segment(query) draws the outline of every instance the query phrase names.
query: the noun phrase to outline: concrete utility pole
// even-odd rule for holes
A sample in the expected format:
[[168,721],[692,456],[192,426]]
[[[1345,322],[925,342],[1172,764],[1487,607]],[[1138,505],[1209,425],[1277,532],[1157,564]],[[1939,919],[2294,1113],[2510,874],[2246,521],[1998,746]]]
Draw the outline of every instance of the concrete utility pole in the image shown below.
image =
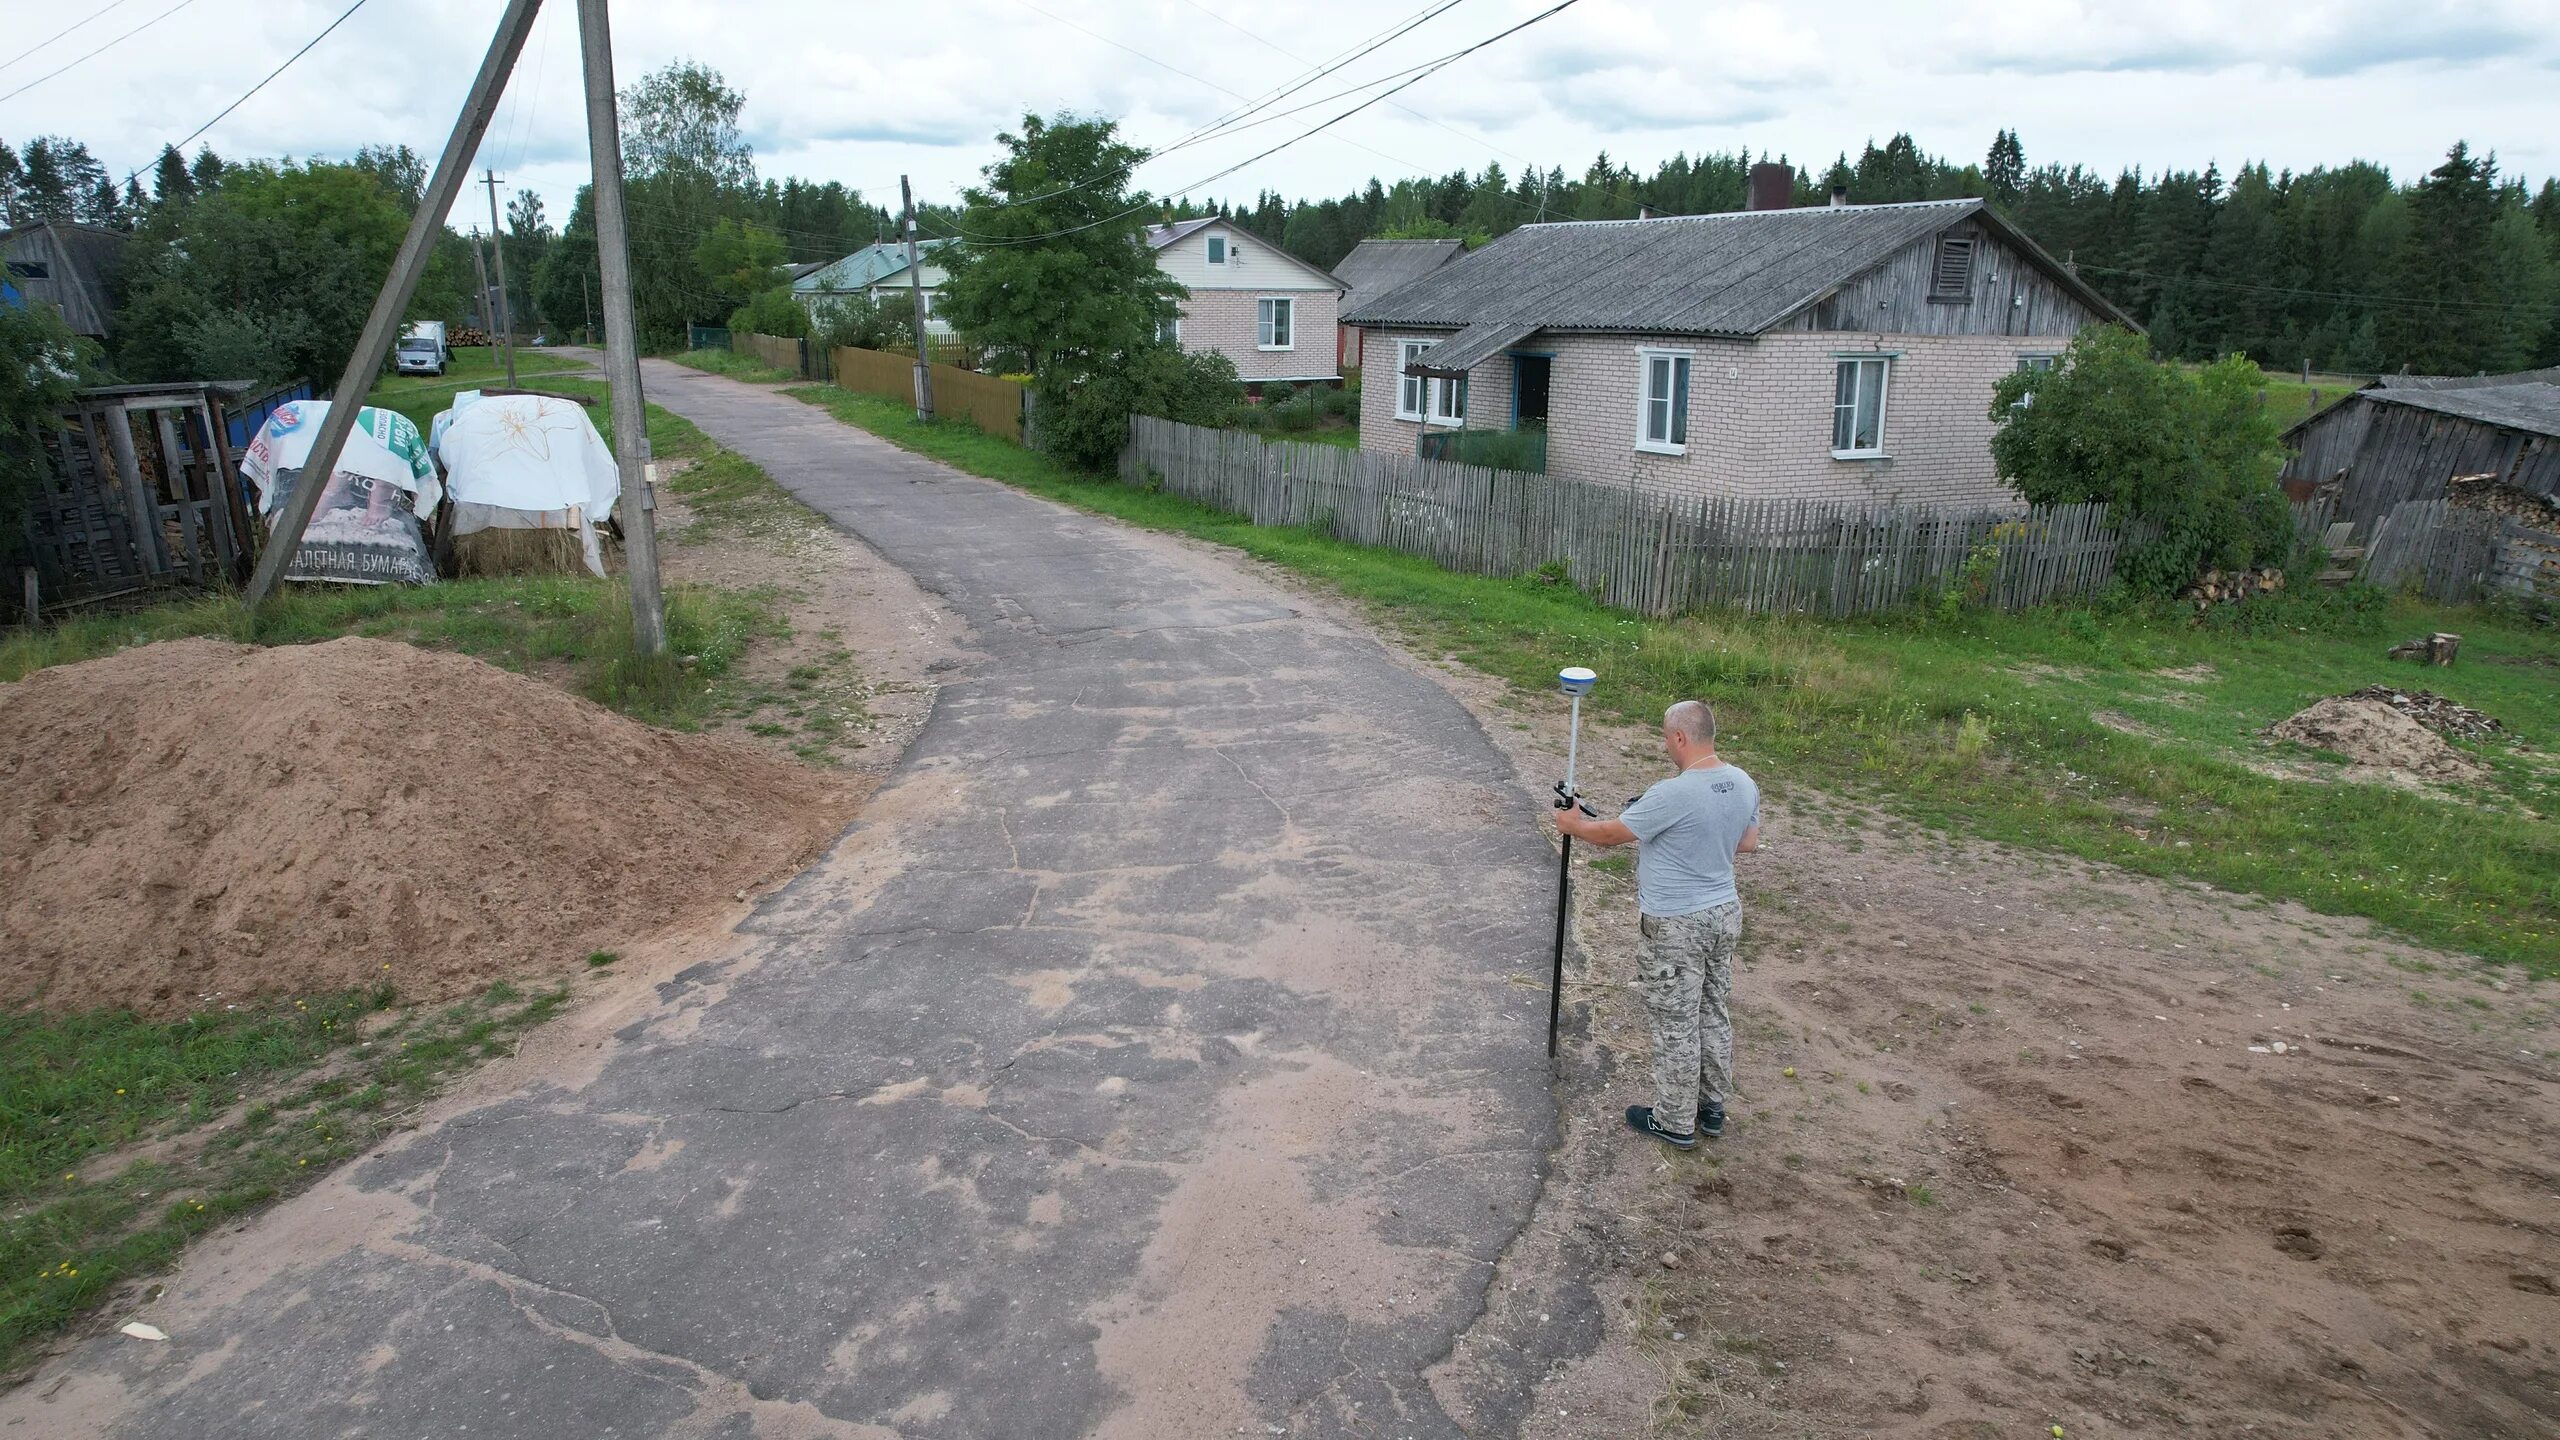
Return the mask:
[[917,356],[915,371],[916,414],[919,421],[930,423],[935,418],[927,325],[926,304],[922,292],[915,212],[908,176],[901,175],[901,191],[904,214],[905,253],[910,282]]
[[477,300],[475,311],[484,324],[494,324],[494,312],[490,306],[491,294],[486,256],[483,250],[480,233],[475,226],[468,235],[478,283]]
[[432,254],[433,245],[467,176],[467,164],[479,145],[539,11],[540,0],[510,0],[389,273],[335,389],[299,479],[279,516],[243,597],[244,607],[254,613],[287,569],[354,426],[369,385],[381,371],[400,328],[401,319]]
[[615,455],[620,475],[620,505],[631,594],[635,649],[645,657],[666,653],[665,622],[654,527],[654,499],[647,476],[645,418],[628,254],[622,154],[606,0],[577,0],[593,178],[592,196],[595,214]]
[[495,259],[497,283],[496,319],[508,386],[512,388],[518,383],[512,343],[512,332],[503,247],[504,233],[500,226],[496,186],[498,182],[492,170],[483,170],[488,188],[491,219],[491,246]]

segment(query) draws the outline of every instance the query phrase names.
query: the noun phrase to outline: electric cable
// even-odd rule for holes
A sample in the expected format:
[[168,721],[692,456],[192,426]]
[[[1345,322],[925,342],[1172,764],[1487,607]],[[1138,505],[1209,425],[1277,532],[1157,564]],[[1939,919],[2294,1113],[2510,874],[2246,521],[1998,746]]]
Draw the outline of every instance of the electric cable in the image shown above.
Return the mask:
[[195,0],[179,0],[167,10],[70,61],[0,96],[1,104],[56,77],[170,17],[180,10],[187,8]]
[[18,63],[125,4],[129,0],[111,0],[108,4],[62,30],[5,61],[0,61],[0,70],[4,70]]
[[[254,96],[316,46],[366,4],[368,0],[354,0],[350,5],[317,34],[230,104],[173,145],[164,148],[183,152],[185,145],[195,140]],[[124,178],[129,183],[141,172],[142,166],[138,166]],[[193,0],[181,0],[182,5]]]

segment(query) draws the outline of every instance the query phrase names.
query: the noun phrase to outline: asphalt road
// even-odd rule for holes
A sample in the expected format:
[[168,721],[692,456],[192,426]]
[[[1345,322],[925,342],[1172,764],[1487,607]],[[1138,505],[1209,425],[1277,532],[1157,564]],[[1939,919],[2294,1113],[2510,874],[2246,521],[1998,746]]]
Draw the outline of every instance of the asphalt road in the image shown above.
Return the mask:
[[1505,762],[1458,703],[1371,640],[1218,554],[1070,511],[906,454],[781,395],[653,362],[651,396],[744,454],[936,594],[967,627],[966,652],[901,769],[831,856],[758,908],[731,958],[684,972],[592,1062],[435,1124],[265,1217],[217,1263],[198,1256],[148,1311],[171,1342],[89,1341],[0,1403],[0,1434],[371,1436],[1489,1436],[1515,1431],[1539,1373],[1597,1337],[1589,1294],[1568,1278],[1502,1273],[1536,1300],[1487,1308],[1497,1264],[1538,1198],[1558,1129],[1543,1056],[1542,962],[1552,857]]

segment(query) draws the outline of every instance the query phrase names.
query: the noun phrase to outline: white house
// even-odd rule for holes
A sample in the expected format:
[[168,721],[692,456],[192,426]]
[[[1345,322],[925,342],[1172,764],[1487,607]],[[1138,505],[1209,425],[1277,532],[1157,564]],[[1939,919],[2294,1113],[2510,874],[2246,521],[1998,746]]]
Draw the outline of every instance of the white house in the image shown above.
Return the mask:
[[1150,227],[1146,238],[1162,270],[1187,290],[1175,334],[1186,351],[1224,353],[1234,362],[1239,376],[1249,383],[1340,379],[1336,342],[1339,301],[1347,287],[1329,272],[1304,262],[1222,218],[1213,216]]
[[[836,299],[867,297],[905,316],[911,299],[904,242],[873,244],[833,262],[807,268],[791,280],[793,298],[815,314]],[[938,292],[948,275],[934,259],[935,252],[954,241],[936,239],[918,241],[919,276],[926,306],[927,330],[933,339],[948,339],[954,331],[936,314]]]

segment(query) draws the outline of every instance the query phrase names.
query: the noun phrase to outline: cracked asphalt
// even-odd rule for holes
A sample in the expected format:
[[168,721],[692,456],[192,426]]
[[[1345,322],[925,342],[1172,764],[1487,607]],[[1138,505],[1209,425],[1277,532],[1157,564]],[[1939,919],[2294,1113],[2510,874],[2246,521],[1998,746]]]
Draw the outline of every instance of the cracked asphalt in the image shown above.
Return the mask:
[[190,1262],[143,1314],[172,1334],[166,1346],[103,1337],[74,1348],[0,1404],[0,1433],[312,1437],[863,1436],[867,1437],[1498,1436],[1516,1432],[1539,1376],[1599,1334],[1588,1290],[1508,1256],[1539,1199],[1559,1133],[1542,1043],[1551,852],[1507,763],[1456,701],[1378,643],[1218,553],[1070,511],[903,452],[773,392],[652,362],[650,398],[688,417],[912,576],[966,626],[965,648],[903,765],[830,855],[757,908],[725,957],[684,969],[597,1050],[415,1132]]

